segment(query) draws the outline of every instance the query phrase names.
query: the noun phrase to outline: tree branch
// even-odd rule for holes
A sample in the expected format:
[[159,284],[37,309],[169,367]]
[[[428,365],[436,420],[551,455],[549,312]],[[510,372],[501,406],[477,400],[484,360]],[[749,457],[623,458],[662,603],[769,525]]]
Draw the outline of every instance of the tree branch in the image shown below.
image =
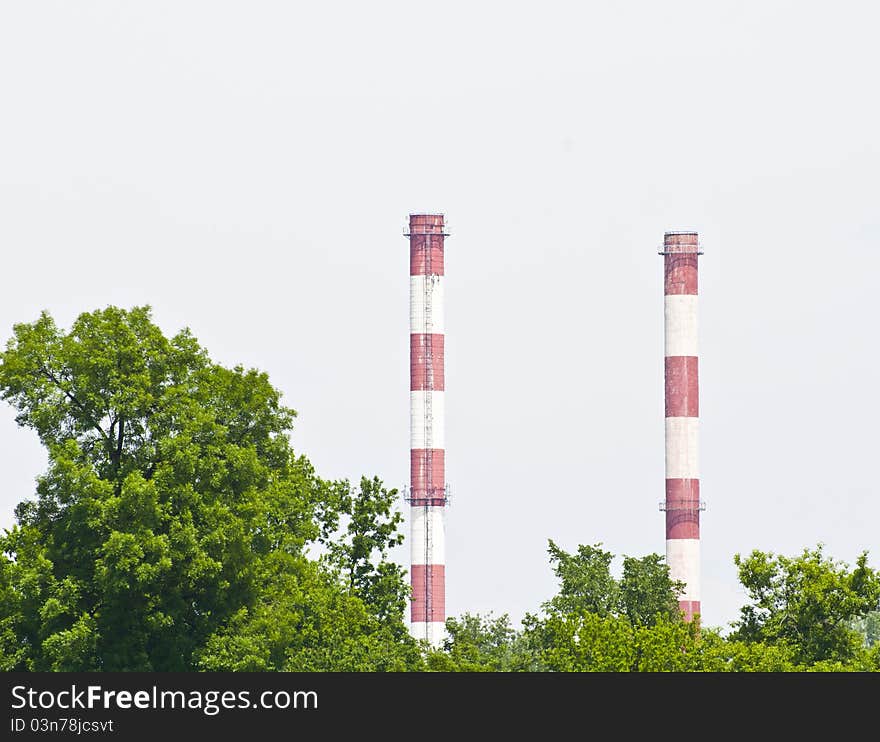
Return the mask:
[[83,404],[66,389],[50,370],[41,364],[39,369],[44,375],[47,378],[58,387],[70,401],[76,405],[85,415],[91,426],[97,430],[105,441],[109,442],[110,440],[107,434],[91,417]]

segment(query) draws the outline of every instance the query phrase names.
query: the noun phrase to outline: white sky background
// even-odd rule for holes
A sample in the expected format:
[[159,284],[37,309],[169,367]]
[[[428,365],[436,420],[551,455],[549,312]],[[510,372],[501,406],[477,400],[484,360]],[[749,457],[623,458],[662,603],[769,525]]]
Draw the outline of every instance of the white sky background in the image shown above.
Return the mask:
[[[149,303],[166,334],[188,325],[217,361],[265,369],[299,415],[292,440],[326,478],[376,474],[399,488],[409,479],[408,244],[401,231],[411,212],[445,212],[452,234],[446,243],[447,473],[454,499],[447,518],[447,613],[506,611],[516,620],[552,595],[556,584],[545,557],[548,537],[567,549],[598,541],[616,555],[664,552],[663,298],[661,244],[664,230],[694,227],[701,235],[700,326],[703,614],[706,625],[725,626],[744,602],[732,558],[755,547],[789,555],[822,541],[830,555],[851,563],[863,548],[880,565],[880,493],[877,482],[878,340],[880,108],[877,91],[879,10],[870,2],[315,3],[257,2],[1,2],[0,7],[0,243],[5,288],[0,293],[0,339],[47,308],[64,328],[83,310]],[[0,526],[12,525],[14,504],[30,494],[46,460],[33,432],[17,428],[11,407],[0,405]]]

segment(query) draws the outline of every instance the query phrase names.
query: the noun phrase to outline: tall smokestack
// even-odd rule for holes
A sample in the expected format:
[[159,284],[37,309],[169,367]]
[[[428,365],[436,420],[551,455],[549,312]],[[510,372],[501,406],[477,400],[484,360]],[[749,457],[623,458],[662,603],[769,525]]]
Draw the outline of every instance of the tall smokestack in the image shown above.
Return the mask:
[[416,639],[426,639],[436,647],[444,637],[445,613],[445,529],[444,518],[447,493],[445,478],[444,413],[444,326],[443,322],[444,270],[444,218],[442,214],[417,214],[409,216],[410,259],[410,319],[411,479],[408,497],[411,507],[411,632]]
[[688,622],[700,611],[700,511],[704,508],[700,499],[698,459],[699,390],[698,381],[697,304],[698,294],[698,255],[702,254],[696,232],[665,232],[663,249],[664,261],[665,370],[665,502],[661,504],[666,520],[666,557],[672,579],[683,581],[686,586],[679,598],[679,606]]

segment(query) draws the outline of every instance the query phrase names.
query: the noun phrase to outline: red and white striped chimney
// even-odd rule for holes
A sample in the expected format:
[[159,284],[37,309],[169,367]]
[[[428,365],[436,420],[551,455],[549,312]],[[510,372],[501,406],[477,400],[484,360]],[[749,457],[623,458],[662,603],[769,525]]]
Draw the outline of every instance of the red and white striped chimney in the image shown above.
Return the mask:
[[664,233],[664,268],[665,364],[665,503],[661,504],[666,520],[666,557],[672,579],[684,582],[686,587],[679,597],[679,606],[688,622],[700,611],[700,512],[703,506],[700,499],[698,457],[699,393],[698,376],[697,305],[698,295],[698,256],[701,252],[696,232],[673,231]]
[[444,638],[445,618],[445,507],[448,498],[445,477],[444,414],[444,326],[443,322],[444,272],[444,218],[442,214],[415,214],[409,216],[410,260],[410,321],[411,479],[408,497],[411,507],[411,632],[416,639],[426,639],[436,647]]

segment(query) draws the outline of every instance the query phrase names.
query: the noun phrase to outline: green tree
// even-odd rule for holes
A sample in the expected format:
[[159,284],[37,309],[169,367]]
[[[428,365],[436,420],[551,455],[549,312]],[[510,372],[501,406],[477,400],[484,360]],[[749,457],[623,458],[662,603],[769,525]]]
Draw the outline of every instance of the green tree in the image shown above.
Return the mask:
[[[224,665],[206,652],[247,620],[274,621],[285,590],[310,617],[301,624],[289,623],[277,650],[287,657],[303,646],[297,627],[320,625],[315,642],[337,635],[354,641],[366,630],[373,638],[397,612],[402,582],[386,563],[380,579],[358,561],[369,549],[360,549],[348,559],[356,578],[346,586],[335,573],[306,559],[307,549],[331,533],[342,516],[357,522],[353,537],[373,538],[372,547],[396,538],[370,515],[381,516],[381,482],[370,481],[366,514],[345,483],[320,479],[306,458],[293,453],[288,436],[296,412],[284,406],[264,372],[215,365],[187,329],[168,339],[151,320],[149,308],[110,308],[81,315],[65,334],[46,312],[34,323],[17,325],[0,359],[0,394],[15,407],[19,424],[34,429],[49,453],[48,471],[38,479],[36,500],[25,500],[16,509],[17,525],[0,538],[0,661],[5,670],[181,670]],[[247,661],[231,658],[232,646],[227,644],[227,666],[247,666]],[[330,651],[321,665],[326,668],[346,653]],[[407,640],[396,631],[398,644]]]
[[636,649],[632,628],[627,619],[582,610],[565,612],[555,611],[540,619],[532,617],[525,630],[529,643],[537,649],[541,669],[554,672],[626,672],[631,670],[636,662]]
[[321,568],[320,564],[302,557],[277,552],[264,561],[259,600],[238,610],[231,620],[208,639],[204,647],[197,652],[196,663],[200,669],[230,671],[401,671],[422,669],[422,660],[418,645],[397,624],[378,618],[363,601],[340,586],[335,574]]
[[616,613],[619,602],[619,585],[611,574],[610,567],[613,557],[611,553],[601,548],[601,544],[589,545],[579,545],[576,554],[569,554],[549,539],[548,546],[551,568],[559,580],[559,589],[557,594],[543,605],[546,611],[563,614],[585,611],[602,617]]
[[678,670],[687,669],[696,662],[693,654],[683,650],[695,644],[696,628],[682,622],[676,596],[683,586],[669,578],[669,569],[656,553],[642,558],[624,557],[622,578],[618,581],[610,574],[613,555],[598,544],[578,547],[576,554],[568,553],[549,540],[548,551],[551,567],[559,580],[558,593],[543,604],[543,615],[526,614],[521,632],[513,629],[506,614],[497,619],[465,614],[460,619],[447,619],[447,638],[443,647],[428,654],[426,661],[429,669],[448,671],[595,671]]
[[[403,618],[411,588],[406,581],[406,572],[398,565],[388,559],[389,549],[403,543],[403,537],[398,530],[403,518],[402,514],[394,509],[398,493],[396,489],[385,489],[378,478],[362,477],[359,492],[354,492],[347,486],[339,488],[337,512],[326,519],[320,542],[329,550],[324,562],[338,573],[351,592],[369,605],[380,619],[389,621],[399,627],[403,627]],[[346,522],[344,529],[339,526],[340,514]]]
[[257,604],[241,608],[228,624],[211,636],[197,658],[198,667],[208,670],[259,671],[398,671],[422,669],[423,663],[418,645],[410,636],[402,619],[410,590],[403,568],[387,559],[389,548],[403,542],[397,529],[403,516],[392,509],[397,491],[386,489],[378,478],[362,478],[359,492],[344,482],[337,483],[322,508],[320,545],[325,551],[315,563],[301,557],[276,552],[265,562]]
[[455,672],[503,672],[537,670],[535,656],[522,634],[513,629],[507,614],[497,617],[466,613],[460,619],[450,618],[446,621],[446,637],[440,649],[429,651],[426,658],[427,669],[432,671]]
[[790,647],[797,663],[811,665],[822,662],[843,663],[859,661],[864,651],[864,639],[853,627],[853,621],[866,616],[876,606],[880,597],[880,575],[868,566],[866,552],[859,556],[853,569],[824,555],[821,543],[815,550],[805,549],[802,554],[792,558],[754,550],[748,557],[734,555],[740,581],[749,594],[750,603],[743,607],[732,638],[745,642],[759,642]]
[[626,616],[633,625],[645,626],[653,625],[661,615],[673,621],[680,618],[677,597],[684,588],[684,583],[670,579],[669,569],[660,555],[652,554],[639,558],[624,556],[621,580],[616,580],[610,572],[614,555],[601,548],[601,544],[579,545],[576,554],[569,554],[550,540],[548,550],[551,566],[559,581],[559,592],[543,605],[548,612],[562,614],[586,612],[600,616]]
[[669,569],[662,557],[656,554],[650,554],[642,558],[623,557],[623,571],[619,586],[619,611],[635,626],[652,626],[664,619],[674,622],[681,616],[677,598],[685,588],[684,582],[671,580]]
[[796,662],[792,649],[783,643],[772,645],[761,642],[745,642],[723,636],[720,631],[701,627],[699,634],[694,665],[695,670],[709,672],[788,672],[804,670]]
[[539,668],[556,672],[681,672],[700,668],[699,643],[697,625],[661,615],[654,617],[650,625],[633,625],[627,616],[619,615],[602,616],[587,611],[563,613],[554,613],[540,619],[533,618],[525,630],[525,636],[530,646],[537,648]]

